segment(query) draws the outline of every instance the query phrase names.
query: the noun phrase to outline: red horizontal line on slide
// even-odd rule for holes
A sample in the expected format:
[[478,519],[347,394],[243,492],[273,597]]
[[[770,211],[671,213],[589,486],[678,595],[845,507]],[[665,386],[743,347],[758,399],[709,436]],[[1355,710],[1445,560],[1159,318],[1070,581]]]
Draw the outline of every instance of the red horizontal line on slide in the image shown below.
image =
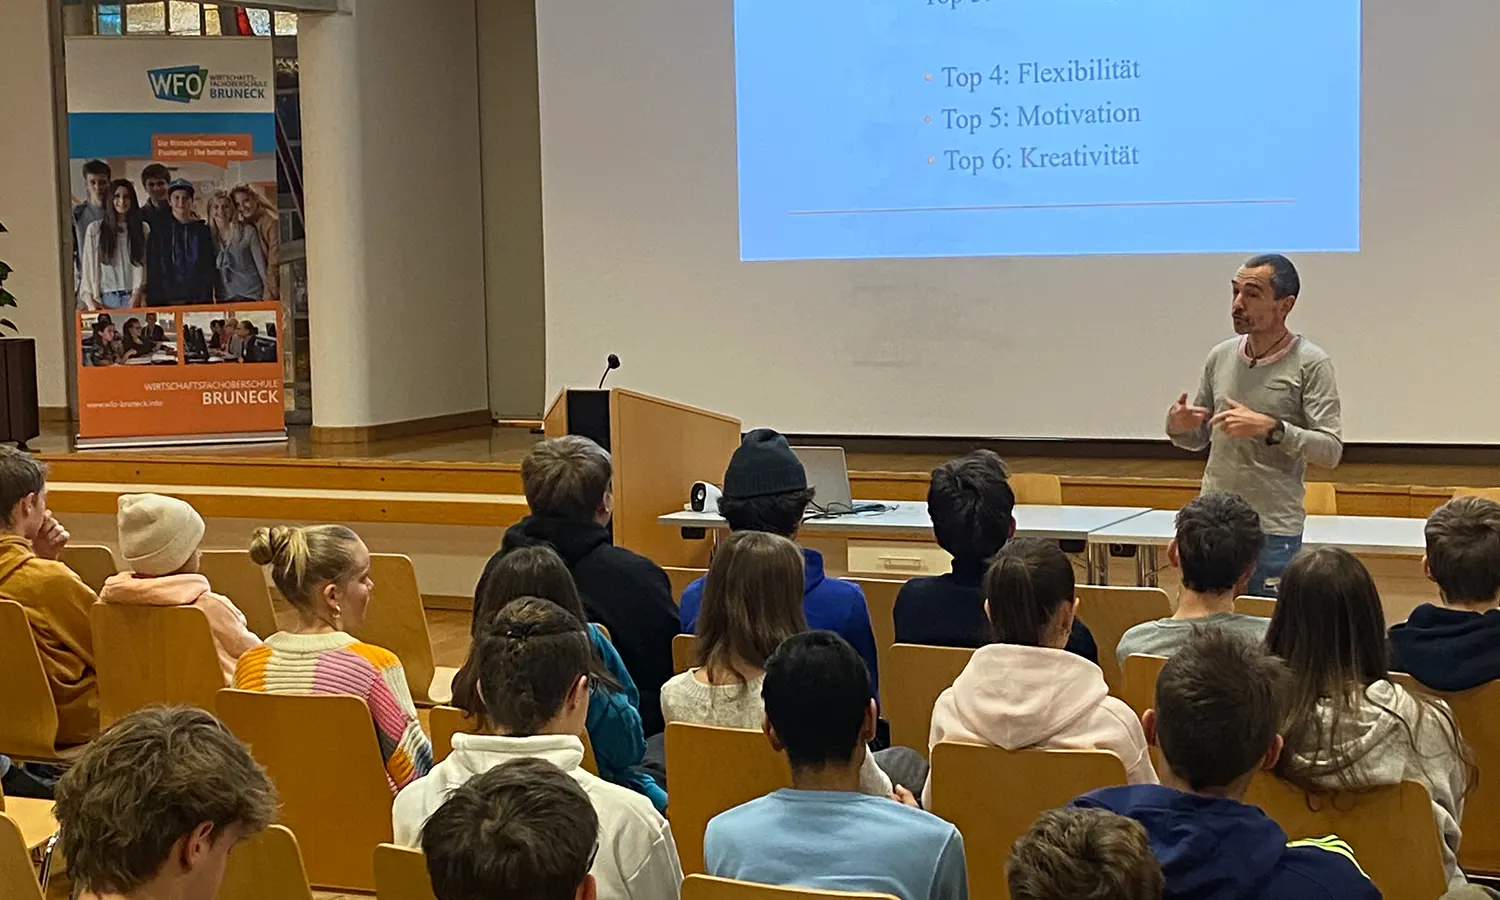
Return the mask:
[[984,211],[1150,207],[1172,207],[1250,205],[1283,205],[1298,202],[1290,198],[1242,199],[1175,201],[1135,201],[1080,203],[990,205],[929,207],[849,209],[841,210],[795,210],[787,212],[787,216],[818,216],[931,212]]

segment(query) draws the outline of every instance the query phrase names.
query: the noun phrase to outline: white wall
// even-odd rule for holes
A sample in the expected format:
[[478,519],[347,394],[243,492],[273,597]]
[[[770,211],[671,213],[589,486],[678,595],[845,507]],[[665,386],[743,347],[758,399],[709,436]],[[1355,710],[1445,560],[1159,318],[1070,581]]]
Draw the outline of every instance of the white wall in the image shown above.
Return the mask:
[[71,262],[65,242],[67,214],[59,156],[59,101],[63,77],[60,52],[60,22],[55,21],[58,4],[49,0],[0,0],[0,60],[3,64],[0,110],[0,218],[10,233],[0,235],[0,258],[16,269],[4,284],[18,299],[19,309],[0,310],[0,315],[14,320],[23,336],[36,338],[39,399],[41,407],[65,408],[69,403],[67,376],[64,308],[71,299]]
[[487,409],[484,283],[474,0],[424,3],[419,16],[407,0],[355,0],[352,15],[304,15],[298,23],[306,196],[311,355],[315,427],[356,427]]

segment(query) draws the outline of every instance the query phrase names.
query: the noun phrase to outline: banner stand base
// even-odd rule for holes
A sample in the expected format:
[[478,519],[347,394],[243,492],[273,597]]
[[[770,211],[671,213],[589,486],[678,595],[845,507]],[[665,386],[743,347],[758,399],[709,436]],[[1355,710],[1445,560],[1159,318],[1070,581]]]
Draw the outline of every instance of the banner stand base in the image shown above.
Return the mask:
[[259,432],[154,436],[128,436],[87,438],[75,435],[75,446],[78,451],[117,449],[143,449],[179,446],[229,445],[286,443],[289,439],[286,431],[278,432]]

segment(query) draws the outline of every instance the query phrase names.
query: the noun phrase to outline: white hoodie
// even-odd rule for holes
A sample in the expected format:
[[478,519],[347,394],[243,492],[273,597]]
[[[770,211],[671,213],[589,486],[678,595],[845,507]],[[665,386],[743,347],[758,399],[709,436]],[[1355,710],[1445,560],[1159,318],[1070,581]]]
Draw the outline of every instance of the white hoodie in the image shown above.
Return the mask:
[[[952,686],[940,694],[932,714],[929,748],[944,740],[988,744],[1011,750],[1031,748],[1107,750],[1122,759],[1129,784],[1158,783],[1140,721],[1124,702],[1109,695],[1100,667],[1065,650],[1008,644],[991,644],[978,649]],[[924,806],[930,801],[930,776],[922,794]]]
[[[1456,859],[1467,778],[1466,766],[1452,751],[1454,735],[1448,727],[1447,720],[1431,707],[1422,704],[1403,688],[1385,679],[1367,686],[1356,720],[1341,723],[1340,746],[1358,762],[1342,775],[1318,780],[1328,788],[1384,786],[1411,780],[1424,784],[1431,796],[1434,815],[1443,840],[1443,857],[1451,889],[1467,883]],[[1330,758],[1318,748],[1287,747],[1288,767],[1327,765]],[[1326,723],[1329,711],[1325,703],[1318,708]],[[1414,752],[1409,734],[1415,735],[1416,748]],[[1441,700],[1435,703],[1447,710]]]
[[393,809],[394,839],[400,845],[420,847],[422,827],[453,790],[478,774],[505,763],[530,757],[549,761],[578,781],[592,802],[599,820],[599,850],[591,871],[596,880],[598,900],[678,900],[683,876],[669,825],[644,795],[605,781],[581,768],[584,744],[574,735],[507,736],[454,734],[452,753],[425,776],[411,783],[396,796]]

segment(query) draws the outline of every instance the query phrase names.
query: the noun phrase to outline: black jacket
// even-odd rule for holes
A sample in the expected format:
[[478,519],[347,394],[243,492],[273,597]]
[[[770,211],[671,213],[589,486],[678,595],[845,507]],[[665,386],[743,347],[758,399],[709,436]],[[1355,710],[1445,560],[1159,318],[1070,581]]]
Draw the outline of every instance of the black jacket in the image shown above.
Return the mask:
[[507,530],[500,550],[489,560],[480,581],[481,590],[499,560],[511,549],[545,543],[556,549],[570,568],[590,619],[606,628],[640,694],[640,715],[644,734],[650,736],[664,729],[658,694],[663,683],[673,676],[672,640],[680,630],[678,611],[667,575],[653,561],[613,544],[609,530],[590,522],[531,515]]
[[1389,632],[1391,651],[1390,670],[1409,673],[1427,687],[1442,691],[1459,691],[1471,689],[1500,678],[1500,609],[1478,613],[1423,603],[1413,611],[1406,622],[1391,627]]

